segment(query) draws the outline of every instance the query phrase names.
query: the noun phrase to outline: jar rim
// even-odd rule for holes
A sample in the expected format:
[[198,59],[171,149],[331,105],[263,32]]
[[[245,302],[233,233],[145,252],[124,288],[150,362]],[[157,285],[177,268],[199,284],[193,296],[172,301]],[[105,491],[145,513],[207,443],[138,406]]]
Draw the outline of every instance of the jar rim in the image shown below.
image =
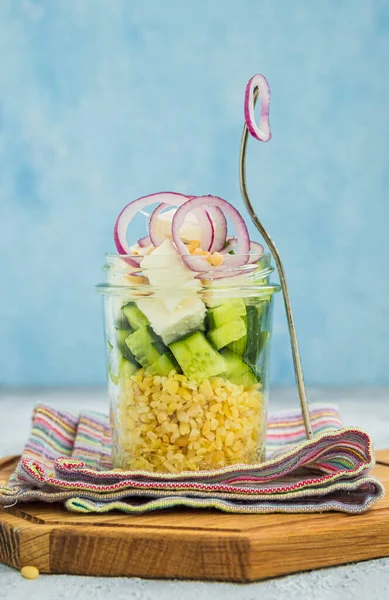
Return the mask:
[[[270,296],[280,290],[280,285],[273,283],[269,283],[269,277],[274,270],[271,260],[271,253],[258,255],[258,263],[234,267],[218,268],[218,274],[223,273],[223,277],[213,278],[215,272],[210,265],[210,270],[195,274],[192,281],[182,281],[182,288],[193,294],[213,291],[219,295],[238,295],[247,297],[262,295]],[[126,259],[140,258],[133,254],[122,255],[114,253],[105,253],[106,263],[103,268],[109,278],[111,268],[121,259],[125,263],[126,271],[114,271],[111,280],[97,285],[96,290],[104,295],[111,294],[119,294],[125,292],[139,296],[153,296],[161,293],[174,295],[181,286],[181,279],[179,274],[175,274],[169,279],[169,269],[163,264],[161,270],[166,271],[166,277],[171,285],[168,289],[164,286],[156,286],[149,283],[147,279],[147,273],[151,273],[150,269],[139,267],[130,266],[126,263]],[[155,269],[159,270],[158,261],[164,255],[160,255],[157,259]],[[194,282],[200,283],[197,287],[193,286]],[[234,256],[244,256],[238,253]],[[250,253],[250,257],[256,256]],[[139,283],[135,280],[139,278]]]

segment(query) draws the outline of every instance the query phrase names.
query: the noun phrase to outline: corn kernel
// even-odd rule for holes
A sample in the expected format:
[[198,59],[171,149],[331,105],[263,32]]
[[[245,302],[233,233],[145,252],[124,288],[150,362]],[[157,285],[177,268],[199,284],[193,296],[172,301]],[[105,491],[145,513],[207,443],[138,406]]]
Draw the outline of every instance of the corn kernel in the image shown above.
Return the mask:
[[209,254],[209,252],[203,250],[199,247],[197,248],[195,248],[192,253],[195,256],[208,256]]
[[40,573],[38,569],[34,566],[31,566],[27,565],[29,566],[24,566],[21,570],[21,574],[25,579],[34,580],[38,578]]
[[200,241],[195,240],[191,240],[187,245],[188,251],[189,251],[191,255],[196,249],[200,248]]
[[223,264],[223,255],[218,252],[213,252],[207,259],[209,263],[213,266],[219,266]]

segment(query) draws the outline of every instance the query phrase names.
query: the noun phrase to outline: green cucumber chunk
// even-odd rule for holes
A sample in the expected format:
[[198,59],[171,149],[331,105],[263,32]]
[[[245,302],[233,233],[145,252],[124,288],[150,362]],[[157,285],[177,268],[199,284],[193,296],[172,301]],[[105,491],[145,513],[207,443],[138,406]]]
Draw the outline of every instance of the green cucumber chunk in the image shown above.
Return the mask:
[[246,326],[246,331],[245,335],[240,338],[239,339],[229,343],[227,347],[237,354],[241,356],[243,356],[246,351],[247,347],[248,334],[247,319],[247,315],[245,315],[241,317],[244,322]]
[[233,352],[229,349],[226,348],[220,352],[226,362],[226,372],[223,374],[228,380],[237,385],[242,385],[246,387],[252,386],[260,381],[260,377],[257,377],[251,368],[243,361],[241,357]]
[[208,331],[207,336],[215,348],[218,350],[226,346],[230,343],[239,339],[246,335],[247,329],[245,324],[242,318],[238,317],[238,318],[225,324],[218,328],[213,330]]
[[186,377],[198,383],[213,376],[215,376],[225,371],[226,365],[224,360],[212,347],[202,332],[198,331],[180,340],[169,345],[169,347]]
[[149,332],[150,334],[153,339],[153,345],[160,355],[163,355],[167,350],[167,348],[162,339],[153,331],[151,327],[148,327]]
[[148,319],[140,309],[133,303],[129,302],[128,304],[122,307],[123,314],[124,314],[130,326],[133,330],[137,330],[150,324]]
[[210,329],[216,329],[229,322],[246,315],[246,306],[244,300],[241,298],[233,298],[214,308],[208,310],[208,324]]
[[260,378],[257,378],[254,373],[250,370],[247,371],[234,376],[233,374],[226,378],[232,383],[236,385],[241,385],[245,388],[251,387],[259,382]]
[[130,325],[123,311],[124,306],[122,308],[117,316],[115,326],[116,329],[121,330],[127,330],[128,332],[128,336],[131,332],[135,331],[134,330]]
[[133,363],[127,360],[123,359],[120,370],[120,376],[123,380],[127,380],[138,371],[139,367],[140,366],[137,366]]
[[168,376],[171,371],[174,370],[178,371],[179,369],[177,367],[176,362],[172,354],[169,351],[159,357],[153,364],[147,367],[147,371],[152,375]]
[[130,350],[125,341],[130,334],[131,336],[131,331],[124,329],[117,329],[116,331],[117,345],[123,357],[127,360],[135,364],[139,369],[139,365],[135,358],[133,354]]
[[137,362],[141,364],[143,367],[147,367],[154,363],[160,356],[160,354],[154,345],[155,341],[154,335],[150,332],[148,327],[145,326],[138,329],[133,333],[128,336],[125,340],[125,343],[135,358]]
[[261,332],[261,320],[262,314],[267,307],[263,304],[257,307],[255,306],[247,306],[247,329],[248,333],[247,346],[246,350],[243,356],[245,361],[250,365],[254,367],[257,364],[260,353],[269,336],[269,332]]

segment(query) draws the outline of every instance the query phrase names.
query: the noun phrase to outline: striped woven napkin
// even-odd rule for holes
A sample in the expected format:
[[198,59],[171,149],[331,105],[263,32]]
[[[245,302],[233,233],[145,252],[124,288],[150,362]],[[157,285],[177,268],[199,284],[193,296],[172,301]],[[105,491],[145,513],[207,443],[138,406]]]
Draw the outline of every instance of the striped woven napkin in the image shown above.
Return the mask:
[[267,434],[267,461],[257,465],[236,465],[216,470],[170,474],[112,470],[109,423],[107,415],[88,412],[75,415],[40,404],[34,409],[31,432],[16,470],[6,485],[0,486],[0,504],[11,506],[25,501],[64,502],[69,510],[82,513],[91,512],[104,513],[115,510],[136,514],[158,509],[175,507],[214,508],[233,513],[300,512],[318,512],[334,510],[350,513],[360,513],[368,509],[385,494],[381,483],[369,473],[375,462],[371,439],[366,433],[356,428],[343,428],[337,407],[313,405],[310,412],[315,438],[307,442],[300,412],[294,411],[282,412],[270,417]]

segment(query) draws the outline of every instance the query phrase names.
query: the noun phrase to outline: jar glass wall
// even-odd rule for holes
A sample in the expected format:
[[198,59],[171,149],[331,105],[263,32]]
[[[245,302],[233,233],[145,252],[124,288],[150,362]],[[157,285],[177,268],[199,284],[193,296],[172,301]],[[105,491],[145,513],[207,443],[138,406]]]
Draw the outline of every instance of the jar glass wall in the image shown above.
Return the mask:
[[280,288],[268,282],[271,273],[270,256],[265,255],[255,268],[239,274],[229,273],[223,278],[213,280],[204,274],[202,279],[173,280],[161,265],[157,267],[161,284],[150,286],[147,272],[128,273],[128,258],[108,254],[105,267],[107,282],[96,287],[103,294],[109,395],[114,468],[157,472],[177,472],[220,468],[228,465],[257,463],[264,460],[269,378],[269,358],[274,293]]

